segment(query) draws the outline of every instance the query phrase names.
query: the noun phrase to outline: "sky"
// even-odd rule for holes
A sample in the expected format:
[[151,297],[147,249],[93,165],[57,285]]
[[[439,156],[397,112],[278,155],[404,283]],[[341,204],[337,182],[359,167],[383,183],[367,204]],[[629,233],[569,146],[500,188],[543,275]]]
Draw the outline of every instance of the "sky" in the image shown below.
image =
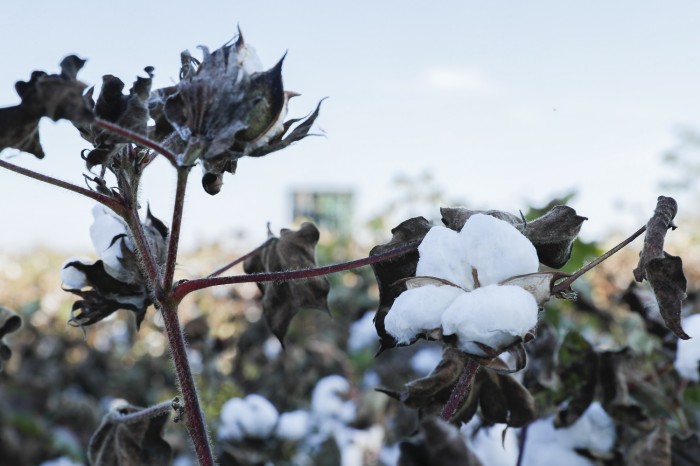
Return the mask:
[[[300,0],[293,2],[245,1],[54,2],[5,0],[0,8],[0,39],[3,61],[0,71],[0,106],[16,105],[15,80],[26,80],[35,68],[55,73],[63,56],[73,53],[89,60],[78,78],[98,88],[103,74],[114,74],[128,84],[148,66],[155,66],[154,89],[177,82],[180,52],[187,48],[197,57],[199,44],[214,49],[235,37],[237,25],[268,68],[287,52],[283,72],[285,88],[302,94],[290,103],[289,117],[306,115],[326,96],[315,132],[322,134],[260,159],[240,159],[237,175],[227,176],[221,194],[211,197],[201,189],[199,168],[193,170],[185,209],[182,238],[186,250],[213,240],[255,242],[264,239],[268,220],[275,231],[290,225],[291,209],[288,196],[292,189],[354,190],[357,228],[401,195],[393,181],[398,175],[415,179],[428,172],[445,196],[471,208],[492,208],[515,212],[573,191],[578,193],[570,204],[588,219],[581,233],[587,239],[601,239],[612,230],[633,231],[652,213],[665,169],[661,155],[677,143],[680,128],[698,128],[700,65],[698,60],[700,3],[631,1],[602,2],[368,1],[339,2]],[[91,200],[0,170],[0,250],[28,249],[40,245],[68,250],[90,251]],[[87,147],[69,123],[44,121],[40,128],[46,159],[6,149],[0,157],[40,172],[81,184],[85,170],[79,151]],[[156,162],[146,172],[142,196],[157,216],[169,223],[175,175],[166,163]],[[409,213],[439,220],[438,210],[419,205],[403,207]]]

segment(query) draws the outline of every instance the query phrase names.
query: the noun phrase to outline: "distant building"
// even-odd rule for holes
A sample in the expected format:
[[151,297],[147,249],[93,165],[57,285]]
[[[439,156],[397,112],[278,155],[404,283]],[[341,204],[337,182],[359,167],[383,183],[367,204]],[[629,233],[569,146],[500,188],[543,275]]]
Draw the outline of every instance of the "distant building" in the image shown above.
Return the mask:
[[353,191],[325,191],[296,190],[291,193],[294,224],[306,221],[310,221],[316,224],[320,229],[324,229],[340,235],[346,235],[350,233],[352,225],[353,201]]

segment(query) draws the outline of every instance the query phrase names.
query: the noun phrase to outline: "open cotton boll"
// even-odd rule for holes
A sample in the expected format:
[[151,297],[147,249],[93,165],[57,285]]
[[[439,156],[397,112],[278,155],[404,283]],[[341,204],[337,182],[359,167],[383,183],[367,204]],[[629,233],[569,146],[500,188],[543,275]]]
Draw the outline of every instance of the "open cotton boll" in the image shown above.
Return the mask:
[[514,276],[537,272],[539,267],[539,261],[535,247],[527,238],[514,227],[506,222],[485,214],[475,214],[469,218],[461,230],[460,234],[468,252],[468,260],[471,267],[476,268],[481,286],[495,284]]
[[616,436],[616,427],[614,422],[604,409],[599,402],[593,402],[576,422],[567,428],[563,428],[557,429],[558,438],[560,443],[569,445],[573,449],[587,449],[599,452],[609,452],[612,448],[615,442]]
[[700,360],[700,314],[695,314],[682,319],[682,326],[688,334],[694,338],[687,340],[678,340],[676,355],[674,366],[680,375],[687,380],[696,382],[700,381],[700,374],[699,370]]
[[473,342],[479,342],[494,348],[501,348],[513,342],[518,336],[522,337],[537,324],[538,306],[533,295],[519,287],[513,286],[488,285],[467,293],[462,293],[447,309],[442,316],[442,327],[444,335],[456,335],[458,339],[458,345],[460,349],[468,353],[483,356],[487,355]]
[[356,409],[354,403],[344,400],[341,395],[349,394],[350,388],[350,384],[345,378],[339,375],[330,375],[319,380],[313,390],[311,404],[312,410],[316,416],[323,418],[331,418],[340,420],[344,422],[350,422],[354,419]]
[[[96,205],[92,211],[94,220],[90,228],[91,239],[96,251],[105,265],[108,272],[110,271],[115,272],[121,270],[122,247],[121,240],[114,241],[114,238],[120,235],[126,235],[127,228],[123,221],[116,216],[111,210],[101,205]],[[133,244],[127,235],[124,240],[128,249],[133,250]]]
[[252,438],[263,439],[269,437],[276,425],[278,420],[278,413],[276,409],[268,400],[261,396],[256,394],[250,394],[245,399],[235,398],[229,400],[222,406],[221,413],[222,425],[220,431],[220,436],[224,438],[231,438],[239,440],[245,438]]
[[61,279],[63,283],[63,287],[69,289],[80,289],[88,285],[85,274],[76,268],[74,267],[66,267],[67,264],[74,262],[79,262],[86,265],[90,265],[90,262],[79,260],[75,258],[70,258],[61,266]]
[[311,417],[309,412],[302,410],[298,410],[289,412],[280,415],[276,429],[276,436],[280,439],[288,441],[298,441],[304,438],[308,433],[311,427]]
[[464,242],[459,233],[442,226],[436,226],[430,229],[418,247],[419,257],[415,276],[426,276],[442,278],[468,290],[474,289],[470,265],[467,259],[467,252],[464,248]]
[[409,344],[418,334],[441,327],[442,316],[446,309],[461,295],[468,294],[459,288],[448,286],[441,286],[427,285],[418,288],[410,289],[402,293],[394,302],[384,321],[385,330],[396,339],[398,344]]

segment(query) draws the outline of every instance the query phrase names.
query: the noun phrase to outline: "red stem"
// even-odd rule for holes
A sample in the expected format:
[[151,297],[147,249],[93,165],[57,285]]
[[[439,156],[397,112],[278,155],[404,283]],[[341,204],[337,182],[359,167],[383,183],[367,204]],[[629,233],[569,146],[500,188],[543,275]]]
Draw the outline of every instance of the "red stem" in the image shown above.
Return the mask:
[[189,168],[179,168],[178,173],[176,193],[173,210],[173,214],[164,274],[162,285],[163,289],[167,292],[171,291],[177,258],[178,247],[184,206],[184,201],[189,171]]
[[442,420],[449,422],[457,413],[463,401],[470,393],[474,378],[480,365],[475,359],[468,358],[466,366],[452,392],[448,401],[444,407],[440,416]]
[[96,201],[106,206],[118,214],[124,214],[124,207],[120,202],[110,197],[95,191],[64,181],[56,179],[50,176],[38,173],[11,163],[5,160],[0,159],[0,166],[16,173],[74,192],[80,194]]
[[572,283],[581,276],[601,263],[613,255],[621,249],[630,243],[639,236],[646,231],[646,226],[643,226],[633,234],[605,253],[589,263],[585,265],[569,276],[564,280],[556,284],[552,288],[551,295],[556,295],[569,289]]
[[94,124],[114,134],[116,134],[126,138],[138,144],[151,149],[165,157],[174,167],[178,168],[179,164],[177,160],[177,156],[169,150],[156,142],[142,135],[100,118],[95,118]]
[[216,277],[238,264],[256,255],[270,243],[274,238],[270,238],[264,242],[253,250],[229,263],[223,266],[210,274],[205,278],[212,278]]
[[179,388],[184,400],[185,422],[199,462],[199,466],[215,466],[204,416],[200,406],[196,387],[187,356],[186,347],[177,312],[177,306],[164,303],[161,308],[161,312],[178,380]]
[[208,278],[191,280],[182,282],[175,287],[171,296],[174,301],[178,302],[191,292],[214,286],[254,282],[282,281],[315,277],[348,270],[388,260],[416,249],[420,242],[412,242],[396,249],[380,254],[348,262],[315,268],[276,272],[261,273],[223,277]]

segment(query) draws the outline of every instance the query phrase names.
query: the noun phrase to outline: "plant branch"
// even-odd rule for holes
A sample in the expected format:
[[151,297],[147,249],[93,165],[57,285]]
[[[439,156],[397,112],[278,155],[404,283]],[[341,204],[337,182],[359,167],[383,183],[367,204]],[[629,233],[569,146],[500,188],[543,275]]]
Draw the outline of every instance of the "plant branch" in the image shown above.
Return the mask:
[[464,399],[469,395],[476,373],[480,366],[479,362],[469,357],[463,373],[461,375],[440,415],[441,419],[448,422],[456,415]]
[[176,306],[168,303],[163,303],[161,311],[172,357],[175,367],[180,391],[184,401],[185,423],[194,447],[200,466],[215,466],[209,438],[203,413],[200,406],[196,387],[189,363],[182,329],[179,322]]
[[95,118],[94,124],[112,133],[126,138],[138,144],[151,149],[165,157],[175,168],[179,168],[179,164],[177,160],[177,156],[169,150],[156,142],[147,137],[100,118]]
[[215,286],[254,282],[281,281],[310,278],[345,271],[388,260],[404,254],[417,248],[420,242],[416,241],[407,244],[399,248],[365,258],[338,264],[315,268],[276,272],[259,273],[244,275],[198,279],[180,282],[174,289],[171,295],[174,302],[178,302],[191,292]]
[[110,419],[112,422],[128,424],[138,422],[146,418],[153,418],[171,412],[180,405],[176,400],[170,400],[140,410],[136,412],[125,414],[120,413],[118,409],[114,410],[110,413]]
[[110,197],[95,191],[60,180],[47,175],[41,174],[29,169],[18,166],[0,158],[0,166],[14,172],[34,179],[55,186],[80,194],[96,201],[106,206],[118,214],[124,213],[124,207],[120,202]]
[[643,226],[629,237],[602,255],[579,269],[562,281],[556,284],[552,288],[552,296],[563,292],[569,289],[572,283],[581,276],[601,263],[616,253],[630,243],[635,239],[645,232],[647,227]]
[[178,168],[176,193],[173,210],[173,214],[170,233],[166,260],[162,286],[166,293],[171,291],[177,258],[178,247],[184,206],[184,201],[189,171],[189,168]]
[[128,209],[128,213],[124,218],[130,229],[135,243],[136,249],[141,260],[141,264],[145,273],[148,283],[153,287],[152,291],[158,300],[162,295],[162,289],[160,285],[162,283],[160,269],[151,250],[149,243],[144,232],[143,226],[139,217],[136,207],[132,205]]
[[269,238],[257,247],[246,254],[223,266],[210,274],[205,278],[212,278],[216,277],[238,264],[256,255],[269,244],[275,238]]

